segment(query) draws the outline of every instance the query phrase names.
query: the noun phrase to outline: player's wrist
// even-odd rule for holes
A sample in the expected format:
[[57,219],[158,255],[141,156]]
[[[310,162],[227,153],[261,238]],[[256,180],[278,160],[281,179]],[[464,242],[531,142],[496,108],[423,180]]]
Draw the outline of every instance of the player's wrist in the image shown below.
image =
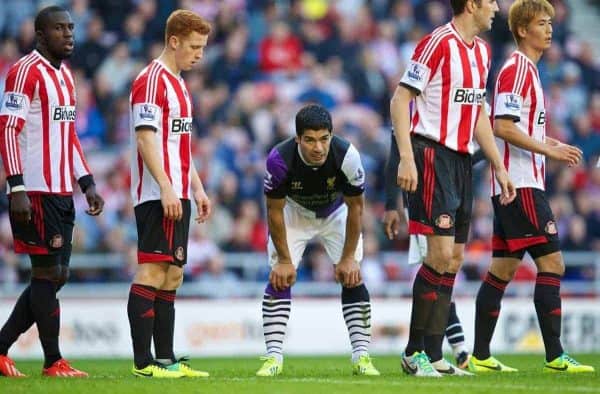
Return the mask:
[[92,174],[87,174],[78,179],[77,181],[79,185],[82,192],[82,193],[86,193],[90,187],[95,187],[95,182]]
[[24,179],[22,174],[15,174],[17,175],[12,175],[7,177],[7,181],[9,185],[9,188],[12,193],[14,187],[22,187],[24,192],[25,188],[24,183]]

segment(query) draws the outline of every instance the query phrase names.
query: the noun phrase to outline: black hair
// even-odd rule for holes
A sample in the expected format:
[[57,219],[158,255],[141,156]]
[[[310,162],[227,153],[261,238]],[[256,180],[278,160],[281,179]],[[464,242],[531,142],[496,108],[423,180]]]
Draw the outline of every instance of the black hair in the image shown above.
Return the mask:
[[49,6],[44,8],[39,11],[35,18],[34,27],[35,31],[40,31],[44,29],[49,22],[50,15],[51,15],[57,12],[68,12],[66,9],[60,6],[52,5],[54,6]]
[[[450,0],[450,4],[452,9],[455,16],[462,14],[464,11],[468,0]],[[475,0],[475,2],[479,5],[481,5],[481,0]]]
[[311,104],[302,108],[297,114],[295,119],[296,133],[297,136],[302,136],[306,130],[317,130],[326,129],[330,132],[332,132],[332,122],[330,113],[322,106],[315,104]]

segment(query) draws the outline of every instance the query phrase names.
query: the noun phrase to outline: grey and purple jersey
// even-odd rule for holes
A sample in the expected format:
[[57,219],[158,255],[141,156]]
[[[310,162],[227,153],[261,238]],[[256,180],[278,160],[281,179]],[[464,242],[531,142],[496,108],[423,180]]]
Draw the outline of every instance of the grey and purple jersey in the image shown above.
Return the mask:
[[332,136],[329,153],[324,164],[320,166],[311,166],[306,164],[300,155],[298,145],[293,137],[285,140],[273,148],[269,154],[266,164],[266,172],[264,180],[264,193],[271,198],[287,198],[292,200],[302,207],[315,213],[316,218],[327,217],[343,204],[343,196],[357,196],[364,193],[365,175],[358,151],[351,143],[337,136]]

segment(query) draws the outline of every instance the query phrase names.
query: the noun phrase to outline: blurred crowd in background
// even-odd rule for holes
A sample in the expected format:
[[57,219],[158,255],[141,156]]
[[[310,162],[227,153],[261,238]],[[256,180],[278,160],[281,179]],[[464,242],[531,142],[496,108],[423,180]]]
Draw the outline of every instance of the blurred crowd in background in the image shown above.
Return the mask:
[[[68,8],[75,23],[76,49],[70,63],[76,79],[77,101],[77,130],[100,191],[106,202],[105,211],[98,219],[84,215],[85,202],[80,193],[75,196],[78,215],[74,238],[74,253],[120,253],[125,257],[119,274],[102,272],[74,274],[73,281],[126,280],[135,261],[136,235],[133,209],[129,194],[129,158],[130,141],[128,95],[131,81],[150,60],[159,56],[164,42],[164,26],[167,16],[176,8],[192,9],[210,21],[213,28],[201,66],[184,75],[194,100],[194,158],[213,205],[212,219],[205,225],[192,225],[186,278],[199,281],[217,279],[233,283],[240,278],[238,273],[223,266],[223,252],[265,252],[267,234],[262,183],[266,155],[273,145],[295,133],[293,121],[296,111],[306,102],[319,102],[332,112],[335,133],[352,141],[360,152],[367,175],[367,205],[364,215],[365,271],[383,281],[397,279],[378,257],[381,250],[407,250],[406,225],[395,242],[387,241],[381,227],[384,199],[382,174],[390,143],[389,100],[418,41],[437,26],[446,23],[452,16],[447,1],[393,0],[58,0],[52,1],[2,0],[0,10],[0,89],[10,66],[35,46],[33,19],[39,7],[56,3]],[[600,251],[600,168],[594,168],[600,151],[600,69],[592,46],[570,32],[570,10],[566,1],[555,0],[554,40],[538,66],[546,93],[548,135],[582,148],[585,162],[573,169],[551,162],[547,163],[547,188],[565,251]],[[468,251],[491,254],[492,215],[487,164],[477,166],[475,182],[476,195]],[[500,9],[491,32],[483,36],[493,47],[493,59],[488,88],[492,88],[497,70],[514,46],[506,20],[511,1],[499,0]],[[320,246],[311,245],[300,273],[300,280],[333,281],[333,271]],[[4,176],[0,169],[0,264],[16,265],[7,211]]]

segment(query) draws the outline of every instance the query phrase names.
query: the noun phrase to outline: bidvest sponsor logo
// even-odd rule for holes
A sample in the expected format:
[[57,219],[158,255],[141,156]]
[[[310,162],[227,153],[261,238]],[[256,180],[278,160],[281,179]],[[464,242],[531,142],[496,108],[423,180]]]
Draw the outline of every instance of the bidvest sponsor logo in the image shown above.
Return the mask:
[[475,105],[481,105],[484,101],[486,96],[486,92],[484,89],[474,88],[455,88],[452,95],[452,100],[456,103],[460,104]]
[[537,120],[537,125],[541,125],[540,126],[545,124],[546,117],[545,115],[545,111],[541,111],[538,113]]
[[60,122],[74,122],[76,113],[75,106],[52,106],[52,120]]
[[177,134],[187,134],[191,133],[193,127],[192,118],[190,117],[186,117],[182,118],[172,118],[170,121],[170,133]]

